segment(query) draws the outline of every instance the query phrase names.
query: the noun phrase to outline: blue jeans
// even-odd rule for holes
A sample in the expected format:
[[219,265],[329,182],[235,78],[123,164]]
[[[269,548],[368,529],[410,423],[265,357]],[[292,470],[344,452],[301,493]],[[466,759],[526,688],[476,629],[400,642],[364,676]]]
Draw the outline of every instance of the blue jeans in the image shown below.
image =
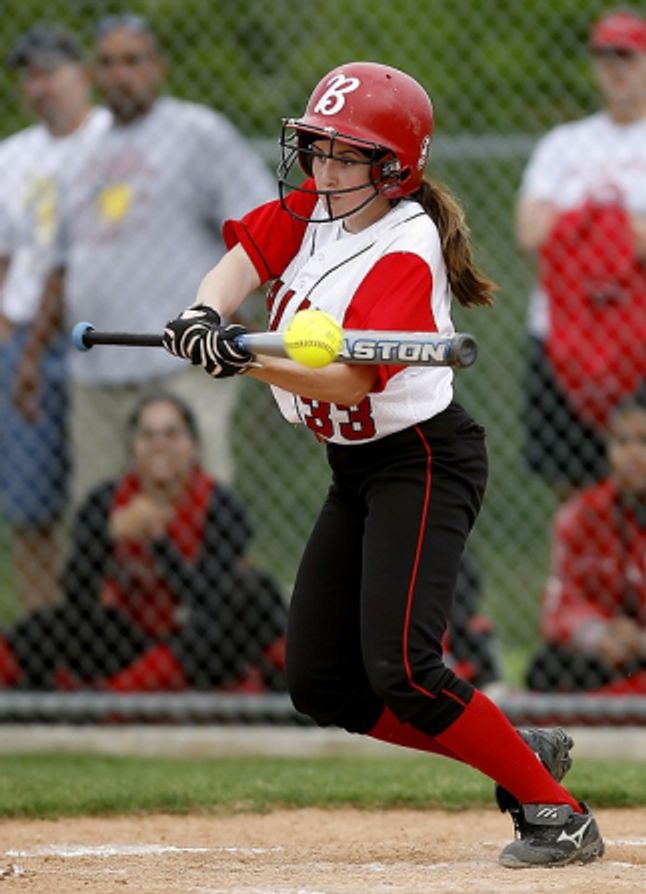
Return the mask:
[[28,327],[18,327],[8,341],[0,346],[0,494],[4,515],[11,526],[51,523],[61,516],[67,504],[70,460],[67,433],[68,400],[66,366],[68,339],[62,334],[56,337],[42,358],[38,418],[34,421],[27,420],[13,405],[12,395],[16,372],[23,353],[28,331]]

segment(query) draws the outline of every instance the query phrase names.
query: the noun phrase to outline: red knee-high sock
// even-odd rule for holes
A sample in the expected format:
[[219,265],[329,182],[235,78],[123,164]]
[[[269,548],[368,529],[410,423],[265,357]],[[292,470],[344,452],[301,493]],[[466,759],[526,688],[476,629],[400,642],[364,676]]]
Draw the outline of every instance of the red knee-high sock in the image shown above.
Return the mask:
[[13,651],[4,638],[0,637],[0,686],[8,687],[13,686],[17,683],[20,678],[22,672],[19,664]]
[[174,654],[168,646],[161,644],[151,648],[138,659],[122,671],[112,677],[107,681],[106,688],[113,691],[122,692],[134,692],[139,691],[149,692],[186,689],[188,685],[184,671]]
[[500,784],[515,796],[521,804],[541,803],[550,804],[569,804],[576,812],[581,812],[580,804],[552,776],[522,739],[500,709],[489,699],[479,691],[475,689],[473,697],[462,714],[451,726],[436,737],[438,741],[456,754],[464,762],[476,768]]
[[371,737],[395,745],[442,755],[458,761],[462,761],[455,753],[432,737],[418,730],[409,724],[400,722],[387,706],[383,711],[377,723],[367,734]]

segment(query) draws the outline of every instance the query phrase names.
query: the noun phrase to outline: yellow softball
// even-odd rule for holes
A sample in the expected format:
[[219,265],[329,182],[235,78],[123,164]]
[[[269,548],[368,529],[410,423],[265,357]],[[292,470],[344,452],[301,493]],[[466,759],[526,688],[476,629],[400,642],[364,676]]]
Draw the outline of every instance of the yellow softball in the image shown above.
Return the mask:
[[307,367],[320,368],[332,363],[338,355],[343,345],[343,333],[342,329],[335,319],[323,311],[312,309],[306,309],[296,313],[288,325],[284,333],[284,346],[289,357]]

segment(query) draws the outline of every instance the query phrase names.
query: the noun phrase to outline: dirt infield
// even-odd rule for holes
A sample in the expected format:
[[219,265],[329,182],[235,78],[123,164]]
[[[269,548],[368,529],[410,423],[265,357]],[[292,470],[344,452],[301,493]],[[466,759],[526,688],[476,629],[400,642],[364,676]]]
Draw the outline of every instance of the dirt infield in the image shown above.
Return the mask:
[[552,870],[505,870],[496,864],[497,853],[509,838],[510,821],[493,810],[463,813],[395,811],[383,812],[307,809],[228,817],[146,816],[135,818],[0,822],[0,890],[44,894],[125,894],[328,894],[505,894],[522,890],[542,894],[642,894],[646,889],[646,810],[616,810],[597,813],[607,845],[606,857],[595,864]]

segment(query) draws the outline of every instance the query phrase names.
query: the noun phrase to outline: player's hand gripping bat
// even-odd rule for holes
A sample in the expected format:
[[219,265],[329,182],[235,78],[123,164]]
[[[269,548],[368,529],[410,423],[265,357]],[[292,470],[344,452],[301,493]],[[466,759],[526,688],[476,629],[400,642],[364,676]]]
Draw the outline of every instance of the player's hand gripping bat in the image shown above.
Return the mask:
[[[477,344],[475,338],[467,333],[455,333],[446,337],[437,333],[370,330],[345,330],[343,334],[343,346],[335,361],[350,364],[390,364],[406,366],[435,366],[468,367],[475,362],[477,355]],[[162,347],[162,334],[114,332],[96,331],[90,322],[79,322],[73,329],[72,340],[77,350],[86,351],[96,345],[114,345],[144,347]],[[240,347],[254,354],[287,357],[282,332],[261,332],[238,335]]]

